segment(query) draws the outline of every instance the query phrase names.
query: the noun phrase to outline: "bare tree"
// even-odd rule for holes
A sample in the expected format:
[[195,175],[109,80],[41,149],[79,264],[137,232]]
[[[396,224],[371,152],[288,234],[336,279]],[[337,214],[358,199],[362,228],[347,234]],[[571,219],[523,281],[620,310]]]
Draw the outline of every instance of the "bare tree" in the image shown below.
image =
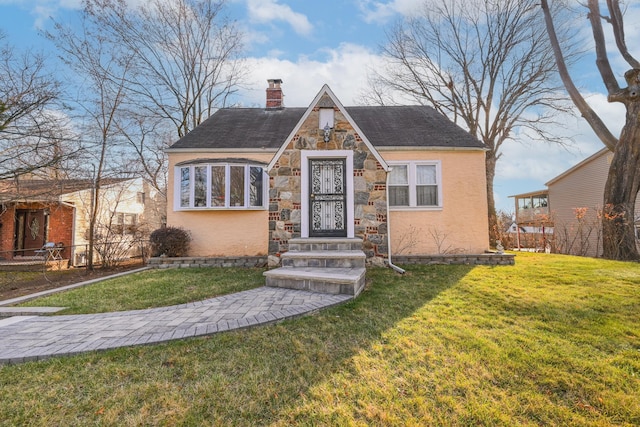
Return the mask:
[[[28,51],[18,53],[8,42],[4,42],[0,47],[0,179],[15,178],[25,174],[46,173],[49,177],[57,175],[57,170],[64,161],[76,153],[75,143],[69,132],[65,127],[66,121],[60,107],[61,84],[48,68],[44,55]],[[4,39],[4,35],[0,33],[0,42]]]
[[136,10],[128,9],[126,0],[85,0],[84,12],[88,19],[92,20],[109,42],[120,47],[133,57],[131,72],[127,80],[127,87],[133,94],[131,101],[140,114],[170,121],[176,129],[178,138],[183,136],[221,107],[226,105],[230,96],[236,92],[245,75],[242,58],[242,35],[233,23],[222,18],[225,0],[177,0],[169,2],[161,0],[144,1]]
[[[560,74],[566,89],[577,108],[602,142],[614,153],[604,191],[604,204],[602,224],[603,254],[604,258],[623,260],[640,260],[635,237],[635,204],[640,185],[640,63],[630,53],[626,44],[622,9],[618,0],[606,0],[609,16],[602,16],[598,0],[588,0],[587,4],[589,20],[595,44],[596,64],[608,94],[608,101],[622,103],[626,109],[626,121],[619,138],[615,137],[600,118],[586,102],[572,80],[566,65],[547,0],[542,0],[541,4],[549,37]],[[631,68],[623,74],[627,87],[621,88],[608,58],[605,34],[602,24],[603,19],[610,25],[618,52]]]
[[[225,0],[177,0],[169,2],[160,0],[141,2],[137,8],[131,8],[126,0],[85,0],[83,9],[80,14],[85,26],[92,29],[103,46],[110,46],[110,54],[114,57],[113,68],[102,70],[103,79],[115,81],[123,77],[122,84],[127,95],[120,106],[115,124],[128,149],[122,149],[119,157],[128,160],[137,157],[136,161],[128,163],[128,170],[133,172],[132,166],[162,195],[166,196],[166,174],[167,160],[164,151],[174,140],[186,134],[219,108],[227,105],[231,96],[238,90],[246,74],[242,59],[242,35],[233,23],[225,20],[223,15]],[[54,41],[59,36],[54,33],[46,35]],[[55,31],[59,34],[64,27],[58,23]],[[126,75],[120,72],[124,63],[127,67]]]
[[204,0],[144,1],[136,8],[130,8],[125,0],[84,0],[80,18],[81,25],[68,26],[56,21],[53,31],[44,34],[59,47],[62,59],[88,84],[79,91],[78,103],[90,131],[85,134],[95,136],[94,165],[95,192],[91,216],[89,247],[92,251],[99,204],[100,182],[104,175],[135,156],[137,161],[127,163],[124,170],[142,176],[166,198],[166,158],[163,150],[172,140],[185,134],[223,105],[238,88],[244,73],[240,57],[242,36],[232,23],[224,21],[221,14],[225,1]]
[[61,60],[83,80],[77,88],[79,94],[74,105],[78,114],[77,120],[83,128],[85,141],[90,141],[85,149],[89,159],[88,163],[92,166],[91,172],[93,183],[89,212],[88,249],[87,268],[91,270],[94,266],[95,233],[101,206],[101,185],[112,169],[109,160],[120,139],[116,123],[118,115],[126,98],[126,77],[129,71],[129,60],[122,52],[107,44],[93,26],[84,21],[79,29],[73,29],[56,24],[56,34],[50,33],[46,35],[58,46]]
[[503,144],[515,138],[515,131],[525,132],[544,141],[562,143],[562,139],[547,131],[548,125],[555,122],[558,110],[567,111],[566,103],[562,96],[553,58],[549,55],[550,47],[545,35],[545,28],[537,15],[537,0],[434,0],[426,3],[421,14],[398,23],[387,34],[387,41],[382,50],[387,65],[371,75],[371,88],[364,101],[385,104],[394,101],[394,93],[422,104],[427,104],[464,127],[487,146],[486,161],[486,180],[491,240],[494,241],[497,228],[493,186],[496,164],[500,157]]

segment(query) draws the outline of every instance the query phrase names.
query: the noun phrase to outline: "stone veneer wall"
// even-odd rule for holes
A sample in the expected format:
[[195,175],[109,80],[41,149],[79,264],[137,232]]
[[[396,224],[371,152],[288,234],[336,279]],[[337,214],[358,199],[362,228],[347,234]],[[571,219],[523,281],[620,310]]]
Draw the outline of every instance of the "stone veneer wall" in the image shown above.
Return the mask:
[[210,267],[243,267],[248,268],[257,267],[261,268],[267,266],[267,256],[247,256],[245,257],[154,257],[149,259],[147,265],[154,268],[187,268]]
[[[387,232],[386,185],[386,172],[370,150],[329,97],[325,95],[318,103],[280,157],[270,172],[269,209],[269,245],[270,265],[277,265],[279,255],[287,251],[289,239],[301,237],[301,150],[353,150],[354,190],[354,218],[347,218],[355,223],[355,236],[363,239],[363,249],[369,263],[379,263],[388,256]],[[319,127],[319,108],[334,108],[334,125],[329,143],[324,143],[324,133]]]
[[[439,264],[490,265],[515,265],[515,254],[508,254],[486,253],[484,254],[461,254],[425,255],[393,256],[393,262],[397,265],[424,264],[424,265]],[[267,256],[256,256],[254,257],[178,257],[174,258],[168,257],[155,257],[149,259],[147,265],[153,268],[229,267],[244,267],[249,268],[256,267],[261,268],[267,265]],[[38,268],[42,268],[41,263]]]
[[430,255],[399,255],[393,256],[392,262],[397,265],[418,264],[429,265],[438,264],[486,265],[515,265],[515,254],[486,253],[484,254],[452,254]]

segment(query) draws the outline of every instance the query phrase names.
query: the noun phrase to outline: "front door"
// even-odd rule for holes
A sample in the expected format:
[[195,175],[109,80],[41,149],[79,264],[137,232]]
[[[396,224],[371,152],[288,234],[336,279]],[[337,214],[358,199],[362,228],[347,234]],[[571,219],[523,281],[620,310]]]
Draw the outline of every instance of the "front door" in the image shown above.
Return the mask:
[[310,218],[309,237],[347,237],[346,220],[346,182],[345,178],[346,158],[329,158],[325,159],[309,158],[309,165],[310,176],[309,181],[309,212]]
[[34,255],[33,250],[41,249],[44,244],[46,239],[47,229],[48,225],[44,214],[44,210],[16,210],[16,245],[17,255],[26,255],[24,256]]

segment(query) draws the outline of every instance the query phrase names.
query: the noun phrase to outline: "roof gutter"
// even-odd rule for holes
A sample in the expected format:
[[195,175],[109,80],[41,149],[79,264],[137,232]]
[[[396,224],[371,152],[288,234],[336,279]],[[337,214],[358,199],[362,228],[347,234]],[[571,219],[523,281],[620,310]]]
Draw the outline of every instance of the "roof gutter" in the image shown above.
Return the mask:
[[403,275],[406,271],[392,263],[391,248],[391,231],[390,220],[389,195],[389,183],[390,173],[392,168],[390,167],[386,173],[386,204],[387,226],[387,245],[388,255],[387,262],[388,266],[398,273]]

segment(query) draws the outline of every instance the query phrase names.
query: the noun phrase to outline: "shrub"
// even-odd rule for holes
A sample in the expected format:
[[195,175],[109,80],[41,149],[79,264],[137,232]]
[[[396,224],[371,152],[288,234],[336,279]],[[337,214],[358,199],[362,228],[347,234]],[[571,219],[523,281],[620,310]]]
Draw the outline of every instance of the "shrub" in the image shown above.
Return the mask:
[[186,256],[188,252],[191,240],[191,237],[188,231],[177,227],[166,227],[155,230],[151,233],[150,238],[151,250],[154,257],[162,255],[170,257],[175,257]]

